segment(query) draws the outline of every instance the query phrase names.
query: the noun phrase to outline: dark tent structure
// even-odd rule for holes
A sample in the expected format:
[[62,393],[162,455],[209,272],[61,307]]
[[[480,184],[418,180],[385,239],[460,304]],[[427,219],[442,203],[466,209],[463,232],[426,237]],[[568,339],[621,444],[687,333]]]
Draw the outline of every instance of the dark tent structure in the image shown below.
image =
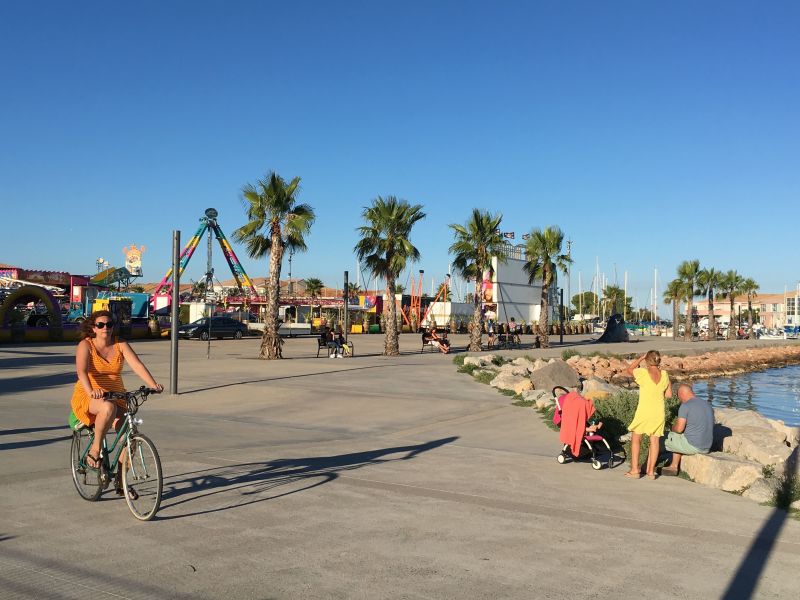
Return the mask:
[[614,314],[609,318],[604,332],[596,343],[612,343],[629,342],[629,336],[623,317],[619,314]]

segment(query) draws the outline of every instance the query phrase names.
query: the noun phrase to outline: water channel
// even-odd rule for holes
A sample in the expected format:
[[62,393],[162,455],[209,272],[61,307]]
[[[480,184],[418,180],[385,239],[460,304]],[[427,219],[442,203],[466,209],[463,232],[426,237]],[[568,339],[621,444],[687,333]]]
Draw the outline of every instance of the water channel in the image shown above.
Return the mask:
[[796,365],[739,375],[733,377],[694,382],[693,386],[696,396],[710,401],[715,406],[754,410],[768,418],[783,420],[787,425],[800,426],[800,365]]

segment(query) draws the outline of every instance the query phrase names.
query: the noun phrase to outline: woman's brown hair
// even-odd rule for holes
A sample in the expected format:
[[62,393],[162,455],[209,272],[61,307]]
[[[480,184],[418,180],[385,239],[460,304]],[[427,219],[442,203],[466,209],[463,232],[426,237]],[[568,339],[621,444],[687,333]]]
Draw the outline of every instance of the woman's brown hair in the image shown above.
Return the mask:
[[661,361],[661,356],[659,352],[655,350],[651,350],[646,353],[645,357],[645,361],[649,366],[653,366],[658,367]]
[[112,320],[114,318],[112,313],[107,310],[102,310],[91,313],[81,324],[80,329],[80,340],[94,338],[96,335],[93,330],[97,319],[101,317],[107,317]]

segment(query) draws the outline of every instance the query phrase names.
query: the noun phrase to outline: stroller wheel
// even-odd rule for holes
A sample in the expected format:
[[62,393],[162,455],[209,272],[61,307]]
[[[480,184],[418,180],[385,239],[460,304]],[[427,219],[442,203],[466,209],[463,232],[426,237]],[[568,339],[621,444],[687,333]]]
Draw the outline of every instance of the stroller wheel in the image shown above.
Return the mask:
[[563,454],[559,454],[557,457],[557,462],[560,464],[564,464],[566,459],[565,460],[565,456]]
[[592,462],[592,468],[595,470],[599,470],[602,468],[602,464],[599,460],[595,459],[593,459]]

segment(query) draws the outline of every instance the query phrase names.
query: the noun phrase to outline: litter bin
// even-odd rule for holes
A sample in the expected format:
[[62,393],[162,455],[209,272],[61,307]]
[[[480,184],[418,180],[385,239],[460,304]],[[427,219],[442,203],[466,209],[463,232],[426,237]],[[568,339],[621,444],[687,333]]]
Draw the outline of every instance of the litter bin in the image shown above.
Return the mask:
[[380,332],[380,324],[375,323],[377,324],[370,324],[368,328],[368,333],[373,334],[379,334]]

